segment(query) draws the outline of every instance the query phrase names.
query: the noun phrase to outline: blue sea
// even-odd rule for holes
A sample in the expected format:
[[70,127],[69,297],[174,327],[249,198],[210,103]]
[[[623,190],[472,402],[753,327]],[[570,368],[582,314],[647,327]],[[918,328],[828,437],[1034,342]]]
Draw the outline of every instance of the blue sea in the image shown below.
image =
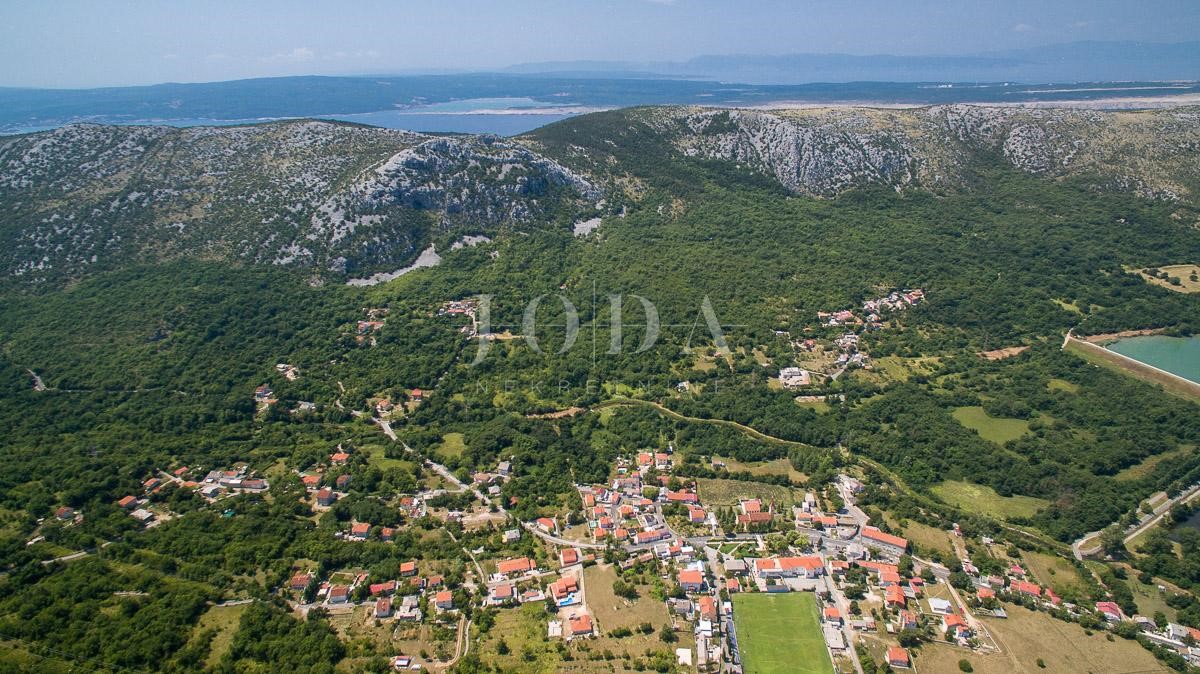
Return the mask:
[[[313,118],[351,122],[386,128],[435,133],[447,133],[494,134],[504,136],[518,135],[551,123],[583,113],[585,109],[574,111],[528,98],[514,97],[469,99],[428,105],[414,108],[386,110],[363,113],[314,115]],[[160,125],[176,127],[243,125],[276,121],[282,118],[217,119],[204,118],[178,118],[174,119],[95,120],[100,123],[109,123],[125,125]],[[40,126],[17,126],[4,128],[0,134],[30,133],[58,128],[59,124]]]

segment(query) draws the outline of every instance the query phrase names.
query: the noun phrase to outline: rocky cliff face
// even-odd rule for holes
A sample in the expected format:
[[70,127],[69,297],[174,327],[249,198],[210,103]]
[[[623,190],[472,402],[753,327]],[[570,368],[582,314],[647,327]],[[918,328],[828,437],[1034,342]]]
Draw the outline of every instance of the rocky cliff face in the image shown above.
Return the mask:
[[962,186],[965,165],[981,152],[997,153],[1019,170],[1051,178],[1087,176],[1110,188],[1131,190],[1148,197],[1175,199],[1196,196],[1200,181],[1200,110],[1189,108],[1140,112],[1102,112],[1066,109],[1036,109],[956,105],[904,110],[849,108],[775,110],[771,111],[682,108],[643,109],[635,112],[639,119],[673,138],[674,145],[685,155],[734,161],[758,167],[794,193],[828,196],[856,186],[880,184],[902,189],[918,187],[936,189]]
[[439,231],[459,227],[481,231],[549,219],[554,208],[568,209],[597,200],[600,192],[585,179],[515,143],[491,137],[439,137],[335,123],[302,121],[243,127],[168,128],[73,125],[49,132],[0,140],[0,203],[6,215],[0,229],[0,267],[4,275],[30,282],[77,276],[93,268],[185,255],[197,255],[259,263],[299,265],[342,272],[386,269],[407,262]]

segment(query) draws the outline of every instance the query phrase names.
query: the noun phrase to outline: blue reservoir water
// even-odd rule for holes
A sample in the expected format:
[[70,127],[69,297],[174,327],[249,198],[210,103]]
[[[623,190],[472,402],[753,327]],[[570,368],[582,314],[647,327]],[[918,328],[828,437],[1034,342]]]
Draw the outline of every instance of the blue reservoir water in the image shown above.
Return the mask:
[[1107,345],[1108,349],[1152,366],[1198,383],[1200,383],[1200,335],[1184,338],[1154,335],[1122,339]]

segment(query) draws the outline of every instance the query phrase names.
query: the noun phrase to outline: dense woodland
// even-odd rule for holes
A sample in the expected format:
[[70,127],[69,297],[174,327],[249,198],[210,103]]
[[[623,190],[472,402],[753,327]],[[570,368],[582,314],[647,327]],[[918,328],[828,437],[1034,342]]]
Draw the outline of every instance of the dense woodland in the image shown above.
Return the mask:
[[[550,227],[448,254],[445,264],[372,288],[312,284],[288,271],[180,261],[101,274],[63,288],[7,291],[0,304],[0,529],[0,634],[48,657],[141,669],[189,671],[201,666],[190,632],[208,602],[231,597],[265,597],[298,559],[313,559],[332,569],[355,563],[383,574],[402,559],[457,559],[459,546],[433,533],[441,522],[411,522],[378,495],[414,491],[419,471],[372,426],[350,415],[380,396],[403,402],[414,387],[428,391],[424,403],[392,424],[411,447],[433,456],[448,433],[463,433],[464,451],[439,459],[463,475],[511,459],[516,476],[503,487],[519,518],[564,508],[576,483],[602,481],[619,453],[670,445],[680,452],[685,475],[748,478],[712,469],[713,455],[751,461],[785,458],[815,483],[855,455],[876,461],[935,505],[932,488],[948,478],[990,486],[999,494],[1044,498],[1050,505],[1017,523],[1064,542],[1128,516],[1152,491],[1177,489],[1200,479],[1200,418],[1195,404],[1059,351],[1062,335],[1154,327],[1188,335],[1200,327],[1200,298],[1152,286],[1124,269],[1195,260],[1200,232],[1179,222],[1196,214],[1188,207],[1021,175],[983,158],[971,191],[935,195],[862,190],[824,201],[788,195],[766,178],[729,164],[681,159],[644,128],[616,128],[619,116],[597,115],[537,132],[544,145],[615,141],[623,178],[641,185],[625,216],[606,219],[595,240]],[[793,355],[776,330],[825,339],[836,333],[817,326],[815,312],[856,306],[882,289],[923,287],[929,300],[861,339],[873,357],[935,358],[923,373],[883,378],[855,371],[813,390],[833,396],[829,412],[803,407],[765,381]],[[266,602],[246,612],[221,670],[326,671],[346,653],[322,619],[300,623]],[[271,497],[237,496],[216,511],[183,489],[155,495],[182,517],[144,531],[113,504],[156,470],[181,465],[219,468],[241,462],[272,476]],[[365,451],[354,453],[352,496],[313,522],[294,474],[322,460],[339,442],[400,461],[385,470]],[[464,319],[438,315],[442,302],[491,293],[493,330],[518,332],[528,301],[547,294],[538,313],[540,352],[521,339],[495,340],[480,365],[472,365],[479,344],[461,335]],[[622,354],[608,354],[613,293],[644,296],[655,304],[665,326],[655,346],[635,354],[642,330],[627,326]],[[1183,540],[1183,557],[1156,534],[1138,568],[1196,588],[1195,539]],[[981,406],[993,417],[1028,421],[1029,432],[1002,445],[984,439],[951,416],[957,408]],[[406,526],[393,544],[345,545],[333,533],[350,518]],[[530,415],[627,397],[660,403],[687,421],[640,404],[549,420]],[[701,369],[697,354],[716,350],[699,308],[709,297],[732,352]],[[563,354],[562,314],[559,292],[580,309],[580,340]],[[387,309],[385,327],[360,340],[355,327],[369,308]],[[80,526],[37,523],[62,504],[86,514]],[[976,351],[1014,345],[1033,346],[1017,357],[987,362]],[[261,383],[271,383],[280,402],[258,413],[251,395]],[[732,427],[694,421],[730,419],[785,442],[758,440]],[[44,566],[40,561],[74,549],[96,551],[85,560]],[[1118,474],[1158,454],[1170,456],[1135,478]],[[302,373],[295,382],[278,375],[275,363],[292,363]],[[628,300],[624,318],[631,323],[646,318],[636,301]],[[315,412],[291,413],[300,400],[316,403]],[[29,369],[41,376],[48,390],[34,391]],[[773,357],[767,368],[750,356],[755,349]],[[45,542],[24,544],[39,529]]]

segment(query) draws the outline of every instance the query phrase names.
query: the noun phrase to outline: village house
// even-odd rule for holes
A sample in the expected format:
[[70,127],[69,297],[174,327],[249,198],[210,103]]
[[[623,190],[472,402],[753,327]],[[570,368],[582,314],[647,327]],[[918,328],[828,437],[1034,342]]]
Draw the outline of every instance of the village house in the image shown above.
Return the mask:
[[1111,622],[1119,622],[1125,620],[1125,615],[1119,606],[1115,602],[1107,601],[1103,601],[1096,604],[1096,610],[1107,620]]
[[667,598],[666,603],[671,612],[682,617],[686,620],[691,620],[692,616],[693,608],[692,602],[688,599],[684,598],[677,598],[675,599]]
[[739,514],[736,519],[737,523],[744,526],[765,524],[770,523],[773,519],[773,514],[769,512],[758,511],[747,513]]
[[794,389],[811,385],[811,376],[808,370],[797,367],[786,367],[779,370],[779,380],[783,387],[787,389]]
[[389,581],[369,585],[369,594],[372,596],[389,596],[395,592],[397,584],[395,580]]
[[928,601],[931,612],[936,614],[943,615],[949,614],[953,612],[953,606],[949,600],[938,598],[930,598]]
[[568,619],[568,634],[571,639],[591,636],[593,632],[593,624],[590,615],[586,614],[579,614]]
[[534,561],[525,557],[520,557],[501,561],[497,563],[497,571],[498,575],[507,577],[523,575],[536,569],[536,565]]
[[944,632],[961,641],[972,637],[972,631],[966,622],[960,615],[953,614],[943,616],[942,628]]
[[910,661],[908,653],[904,648],[898,646],[888,647],[887,654],[887,661],[889,666],[896,668],[910,668]]
[[350,536],[352,539],[361,541],[365,540],[368,536],[371,526],[369,523],[354,523],[351,525]]
[[423,615],[419,607],[419,596],[415,595],[408,595],[402,598],[400,608],[395,611],[395,616],[398,620],[405,621],[419,622]]
[[666,490],[666,501],[671,503],[698,504],[699,499],[696,493],[688,488],[676,491]]
[[553,518],[543,517],[537,519],[535,523],[538,528],[545,533],[553,535],[553,534],[557,533],[557,521]]
[[137,498],[131,495],[129,495],[120,499],[116,504],[121,508],[127,510],[136,506],[137,502]]
[[328,595],[328,601],[332,604],[337,604],[349,602],[350,592],[350,587],[343,585],[335,585],[330,588]]
[[390,617],[392,614],[392,602],[390,597],[382,597],[376,601],[374,609],[374,617],[377,619],[382,619]]
[[669,531],[665,529],[651,529],[637,532],[634,536],[634,543],[640,545],[655,542],[670,537]]
[[908,541],[904,538],[883,532],[876,527],[866,526],[861,530],[861,535],[866,545],[877,548],[882,552],[891,556],[898,556],[906,552],[908,548]]
[[565,576],[549,585],[550,594],[558,607],[570,606],[578,602],[578,586],[576,578],[572,576]]
[[889,607],[905,608],[907,602],[907,598],[899,585],[889,585],[885,590],[885,604]]
[[1052,606],[1059,606],[1062,602],[1062,598],[1055,594],[1051,588],[1047,587],[1044,591],[1043,595],[1045,600],[1049,601]]
[[823,618],[825,622],[841,627],[843,623],[843,620],[839,610],[834,606],[826,606],[823,611]]
[[580,559],[579,550],[572,548],[564,548],[560,554],[560,565],[563,567],[571,566],[579,563]]
[[492,605],[502,605],[513,601],[516,595],[513,585],[505,583],[494,586],[489,590],[488,599],[488,603]]
[[703,572],[695,569],[690,569],[679,572],[678,579],[680,586],[685,592],[694,593],[702,591],[705,584]]
[[289,585],[290,590],[299,592],[307,589],[312,580],[312,575],[305,573],[297,573],[290,578]]
[[143,524],[147,524],[155,519],[155,514],[147,509],[139,508],[132,511],[130,514],[133,518]]
[[762,558],[754,561],[755,574],[761,578],[817,578],[824,574],[824,566],[820,556],[804,556],[799,557]]
[[835,577],[842,577],[850,570],[850,562],[843,560],[831,559],[829,562],[829,566],[830,574]]
[[316,502],[319,506],[326,507],[333,505],[337,500],[337,496],[330,488],[326,487],[316,491]]
[[1010,586],[1010,590],[1017,593],[1037,598],[1041,596],[1042,592],[1042,588],[1038,584],[1022,580],[1012,581]]
[[453,593],[447,589],[436,593],[434,600],[435,607],[441,610],[452,610],[454,607]]

